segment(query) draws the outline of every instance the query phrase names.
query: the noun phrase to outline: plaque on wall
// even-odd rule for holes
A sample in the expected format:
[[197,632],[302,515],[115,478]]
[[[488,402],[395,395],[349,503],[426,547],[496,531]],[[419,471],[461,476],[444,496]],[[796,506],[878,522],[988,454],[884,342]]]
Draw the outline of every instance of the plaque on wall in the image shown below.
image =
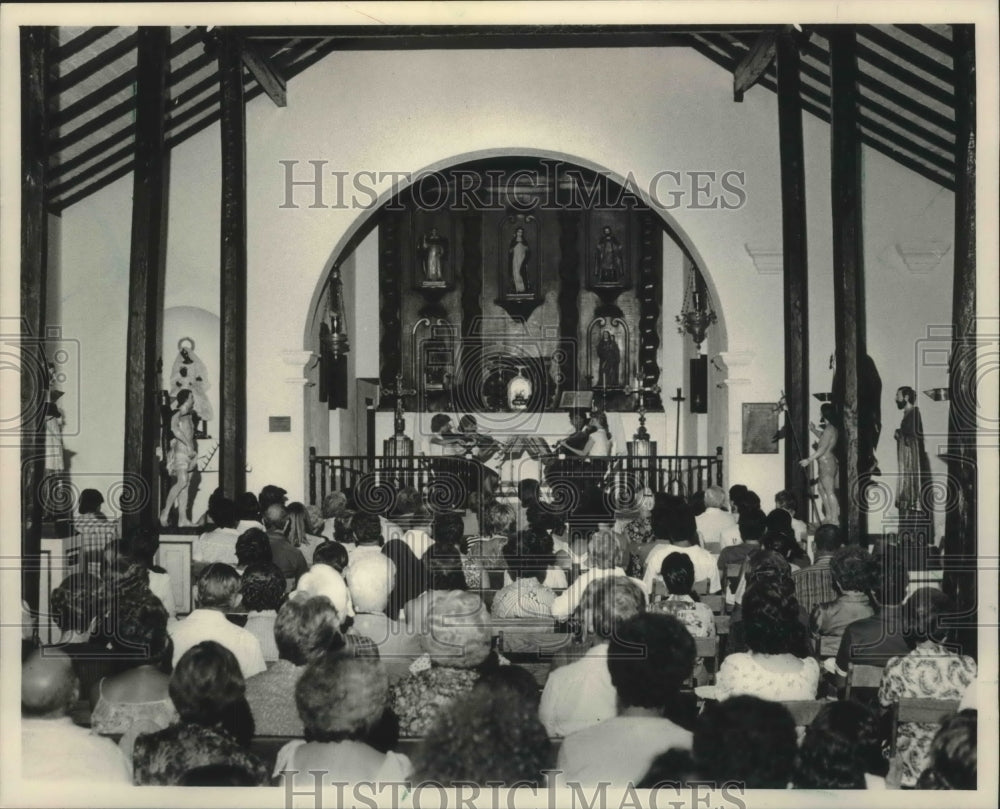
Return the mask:
[[778,430],[778,413],[773,402],[768,403],[743,403],[742,408],[742,454],[778,454],[778,444],[774,437]]

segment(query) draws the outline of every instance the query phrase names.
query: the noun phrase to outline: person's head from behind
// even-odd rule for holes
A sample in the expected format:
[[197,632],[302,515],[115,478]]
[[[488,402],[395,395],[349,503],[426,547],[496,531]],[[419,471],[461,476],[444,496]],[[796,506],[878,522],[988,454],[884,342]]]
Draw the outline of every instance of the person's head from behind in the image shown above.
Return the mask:
[[235,503],[237,519],[243,521],[257,522],[260,518],[260,506],[256,495],[251,492],[245,492],[238,495]]
[[463,590],[468,589],[462,566],[461,556],[457,546],[435,542],[424,554],[423,560],[428,572],[430,590]]
[[224,612],[235,608],[239,603],[240,599],[241,579],[239,574],[232,566],[222,563],[212,563],[205,568],[199,576],[196,585],[197,608],[215,610]]
[[313,504],[304,506],[304,517],[306,533],[317,536],[321,535],[324,528],[324,520],[320,506]]
[[977,710],[966,709],[944,719],[932,742],[928,759],[928,765],[916,784],[916,789],[946,790],[974,790],[978,788],[977,767]]
[[746,578],[748,586],[758,582],[786,580],[791,582],[791,567],[788,561],[778,552],[762,548],[748,557]]
[[698,544],[698,532],[694,512],[688,504],[681,502],[674,511],[666,538],[673,544],[683,546]]
[[767,514],[766,519],[766,531],[773,534],[781,534],[790,537],[794,536],[791,519],[791,514],[784,509],[776,508]]
[[347,505],[347,497],[343,492],[337,491],[330,491],[324,497],[322,503],[322,513],[324,518],[340,518],[344,515]]
[[363,613],[383,613],[387,607],[389,596],[395,581],[395,564],[387,557],[381,553],[373,554],[359,555],[345,571],[346,580],[356,612]]
[[439,413],[432,416],[430,424],[431,432],[435,434],[441,434],[450,433],[451,431],[452,422],[450,416]]
[[936,588],[924,587],[914,591],[906,601],[903,608],[902,629],[904,639],[911,649],[924,642],[943,644],[949,639],[949,628],[946,622],[947,616],[955,611],[952,602],[946,594]]
[[280,569],[273,563],[264,562],[251,565],[246,568],[241,579],[240,589],[243,606],[249,611],[275,611],[282,605],[286,588],[286,581]]
[[133,532],[125,546],[127,555],[136,561],[149,568],[154,565],[154,560],[160,545],[160,532],[158,527],[146,524],[140,527]]
[[674,552],[667,555],[661,565],[660,572],[668,593],[672,595],[691,595],[694,583],[694,568],[692,560],[687,554]]
[[718,703],[707,703],[696,724],[692,749],[695,765],[701,776],[715,783],[736,782],[750,789],[786,789],[793,776],[797,749],[795,722],[788,709],[779,703],[752,696],[735,696]]
[[751,652],[770,655],[791,653],[794,647],[798,610],[798,604],[794,596],[794,585],[791,591],[781,587],[778,582],[761,581],[748,587],[742,603],[745,635],[747,645]]
[[475,688],[494,691],[501,690],[507,690],[513,692],[521,702],[537,711],[540,701],[541,694],[538,681],[532,673],[522,666],[512,664],[495,667],[483,674],[476,683]]
[[[552,746],[532,704],[525,701],[519,690],[504,684],[497,678],[479,681],[476,687],[441,710],[428,732],[425,741],[414,756],[413,782],[435,782],[447,788],[465,783],[496,783],[506,785],[540,785],[544,782],[543,772],[552,765]],[[518,669],[515,665],[500,668]]]
[[303,665],[316,657],[343,650],[347,642],[341,630],[341,617],[329,599],[324,596],[311,596],[307,593],[297,593],[288,599],[278,611],[274,627],[275,642],[281,659],[286,660],[297,666]]
[[236,503],[231,499],[221,495],[210,502],[208,512],[210,521],[218,528],[235,528],[237,522]]
[[622,550],[616,538],[612,532],[605,530],[600,530],[593,534],[588,543],[588,554],[589,564],[592,569],[609,570],[620,566],[622,559]]
[[516,580],[534,578],[540,583],[545,581],[549,568],[555,563],[554,546],[552,536],[537,526],[520,532],[505,544],[503,554],[511,577]]
[[807,728],[799,752],[799,763],[795,780],[795,788],[818,789],[865,789],[865,774],[884,775],[887,768],[881,752],[881,743],[878,717],[866,706],[853,700],[842,700],[825,705]]
[[482,528],[482,534],[486,537],[507,534],[512,530],[516,519],[516,513],[511,507],[504,503],[495,501],[484,509]]
[[31,653],[22,665],[21,682],[21,708],[23,716],[36,718],[57,719],[66,716],[78,699],[79,691],[79,683],[73,668],[71,659],[61,650],[49,648],[42,648]]
[[741,507],[744,496],[748,493],[749,489],[743,484],[733,484],[728,491],[728,497],[730,505],[733,511],[742,511]]
[[265,485],[259,494],[258,501],[261,511],[265,511],[270,506],[274,504],[285,505],[287,501],[287,493],[285,489],[274,485]]
[[434,515],[432,527],[432,534],[436,544],[445,544],[460,548],[463,537],[464,525],[462,514],[455,512],[445,512]]
[[78,505],[78,513],[81,515],[95,514],[100,513],[104,500],[103,495],[96,489],[88,488],[83,490],[80,494]]
[[761,500],[758,494],[752,490],[746,489],[739,492],[738,496],[735,499],[731,494],[730,499],[731,504],[737,506],[737,510],[741,513],[745,511],[761,509]]
[[287,533],[288,541],[295,547],[300,547],[306,543],[306,538],[309,531],[307,525],[307,513],[305,505],[299,502],[293,502],[286,506],[288,518],[288,524]]
[[376,514],[361,512],[354,515],[351,521],[351,528],[353,532],[356,544],[360,546],[381,546],[383,539],[380,519]]
[[235,554],[237,558],[238,565],[243,568],[256,563],[271,562],[273,558],[269,539],[264,531],[258,528],[250,528],[238,537],[235,547]]
[[798,504],[796,496],[792,491],[786,489],[777,492],[775,495],[775,507],[786,511],[794,518],[798,508]]
[[328,598],[340,617],[342,625],[346,623],[348,618],[354,617],[355,612],[349,590],[341,573],[326,565],[315,565],[299,578],[293,595],[300,593],[305,593],[311,596],[324,596]]
[[288,513],[286,508],[281,503],[273,503],[263,510],[262,522],[265,528],[269,532],[284,532],[288,526]]
[[326,541],[317,546],[314,550],[313,557],[313,565],[324,564],[331,567],[339,572],[343,572],[349,562],[349,555],[345,546],[339,542],[335,541]]
[[882,606],[897,606],[903,603],[907,593],[909,578],[903,555],[896,546],[886,545],[877,560],[876,570],[872,584],[874,597]]
[[623,622],[610,640],[607,659],[611,680],[616,690],[619,714],[628,709],[644,709],[657,715],[662,715],[675,698],[682,685],[691,675],[695,659],[695,643],[687,629],[673,616],[650,613],[640,613]]
[[473,433],[477,432],[478,426],[476,418],[472,415],[466,414],[461,417],[459,421],[459,431],[463,433]]
[[873,576],[871,555],[864,549],[856,545],[848,545],[837,550],[833,555],[830,564],[834,585],[840,593],[853,592],[861,592],[866,593],[870,591]]
[[221,725],[228,726],[234,719],[238,703],[245,698],[245,683],[238,661],[230,650],[215,641],[203,641],[187,650],[178,661],[169,684],[169,694],[180,718],[183,722],[209,727]]
[[355,658],[340,654],[328,654],[316,658],[307,664],[295,687],[296,705],[304,726],[304,737],[307,742],[331,743],[352,740],[363,741],[382,718],[388,703],[389,690],[387,673],[381,661],[371,658]]
[[747,542],[760,541],[763,537],[767,527],[766,516],[761,509],[744,508],[739,510],[738,523],[738,528],[740,535],[742,541]]
[[585,626],[599,639],[606,641],[613,637],[622,623],[645,610],[646,606],[644,591],[632,579],[622,576],[609,576],[589,583],[583,595],[580,606]]
[[86,573],[74,573],[64,579],[57,588],[51,592],[49,605],[53,620],[61,631],[90,634],[101,614],[104,597],[104,585],[99,577]]
[[703,495],[706,508],[715,508],[720,509],[724,507],[726,500],[725,493],[721,487],[717,486],[711,486],[704,490]]
[[428,610],[426,631],[419,637],[422,649],[429,654],[434,665],[451,668],[474,668],[483,662],[489,654],[491,637],[488,625],[489,614],[478,595],[457,590],[435,593]]
[[149,665],[169,673],[173,654],[172,641],[167,631],[168,613],[158,598],[151,595],[146,598],[129,598],[119,603],[116,608],[116,630],[111,637],[111,646],[117,657],[126,661],[132,666]]
[[816,529],[814,538],[815,550],[817,556],[824,555],[831,555],[843,546],[843,539],[839,526],[828,523],[824,523]]

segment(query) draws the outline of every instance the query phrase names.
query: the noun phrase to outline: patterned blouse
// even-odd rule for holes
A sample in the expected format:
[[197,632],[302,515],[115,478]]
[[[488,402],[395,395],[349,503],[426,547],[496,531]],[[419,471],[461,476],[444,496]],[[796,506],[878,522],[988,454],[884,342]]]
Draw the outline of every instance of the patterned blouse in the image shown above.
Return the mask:
[[133,748],[136,738],[141,734],[152,733],[166,728],[179,719],[172,701],[169,697],[161,700],[127,703],[110,701],[103,695],[103,679],[100,684],[100,695],[91,717],[91,731],[96,734],[109,736],[122,735],[118,745],[130,763],[132,759]]
[[269,774],[265,765],[259,758],[239,745],[228,733],[219,728],[210,728],[190,723],[180,722],[156,733],[139,736],[135,743],[133,758],[133,780],[136,785],[158,785],[165,786],[178,785],[185,774],[194,769],[210,765],[230,765],[246,770],[253,778],[257,785],[269,784]]
[[[879,693],[879,701],[885,707],[903,698],[961,699],[969,685],[977,679],[977,664],[971,657],[961,656],[930,640],[919,644],[907,655],[890,659],[883,672]],[[902,766],[901,785],[913,786],[927,765],[930,746],[938,728],[936,724],[914,723],[900,723],[897,734],[897,750]]]
[[491,613],[494,618],[551,618],[551,609],[556,594],[533,577],[516,580],[496,593],[492,604]]
[[390,705],[399,718],[401,737],[424,736],[440,711],[461,695],[471,690],[480,677],[477,670],[451,668],[435,666],[429,669],[407,676],[392,686],[390,694]]
[[666,599],[650,605],[648,611],[652,613],[658,613],[672,615],[685,625],[692,637],[701,638],[715,637],[716,629],[712,611],[707,604],[695,601],[688,595],[668,595]]
[[727,656],[720,667],[715,683],[715,698],[721,701],[731,696],[748,695],[774,701],[812,700],[816,698],[820,673],[818,662],[815,658],[798,658],[790,654],[771,655],[750,653],[733,653]]

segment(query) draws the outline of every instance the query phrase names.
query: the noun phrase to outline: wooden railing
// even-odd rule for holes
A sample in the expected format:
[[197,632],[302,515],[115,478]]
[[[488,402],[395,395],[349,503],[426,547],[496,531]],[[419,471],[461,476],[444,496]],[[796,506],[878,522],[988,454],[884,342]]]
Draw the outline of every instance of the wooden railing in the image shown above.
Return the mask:
[[[320,503],[328,492],[352,488],[361,505],[369,505],[377,509],[391,505],[397,491],[410,486],[424,493],[430,502],[443,506],[452,501],[459,505],[469,491],[481,491],[488,476],[500,480],[496,473],[474,459],[462,457],[395,456],[391,457],[341,456],[321,456],[311,447],[309,453],[309,494],[311,503]],[[715,456],[617,456],[610,458],[571,458],[544,456],[538,460],[550,483],[557,477],[594,481],[607,492],[617,492],[624,501],[647,486],[653,491],[671,491],[685,496],[723,482],[722,448],[718,447]]]

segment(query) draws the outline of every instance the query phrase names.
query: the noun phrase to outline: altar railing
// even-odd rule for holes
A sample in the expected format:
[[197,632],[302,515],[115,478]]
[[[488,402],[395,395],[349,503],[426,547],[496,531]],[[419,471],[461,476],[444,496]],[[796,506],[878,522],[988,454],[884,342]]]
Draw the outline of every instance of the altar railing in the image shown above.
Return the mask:
[[460,507],[469,491],[481,492],[485,485],[493,485],[498,492],[510,491],[521,477],[536,477],[545,484],[567,479],[594,482],[607,492],[619,492],[623,499],[647,487],[654,492],[667,491],[687,496],[723,482],[722,448],[718,447],[715,456],[616,456],[608,458],[573,458],[550,456],[509,461],[488,466],[468,457],[391,456],[319,456],[312,446],[309,451],[309,503],[320,504],[329,491],[354,490],[360,504],[380,509],[389,506],[395,492],[411,487],[423,492],[430,502],[442,507]]

